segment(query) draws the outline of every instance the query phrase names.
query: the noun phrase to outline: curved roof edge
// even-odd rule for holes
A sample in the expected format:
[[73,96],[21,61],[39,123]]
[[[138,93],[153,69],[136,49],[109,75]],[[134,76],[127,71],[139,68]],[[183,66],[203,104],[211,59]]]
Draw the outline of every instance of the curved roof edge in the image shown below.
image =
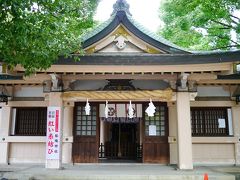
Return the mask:
[[151,32],[145,28],[135,21],[134,21],[132,17],[124,11],[120,10],[115,13],[114,14],[110,19],[98,26],[91,31],[86,34],[87,35],[82,38],[83,44],[83,48],[86,48],[92,45],[108,35],[109,34],[119,25],[121,24],[125,27],[133,34],[137,37],[149,44],[153,46],[170,54],[187,54],[191,53],[191,52],[179,47],[163,38],[162,38]]
[[149,44],[167,53],[172,54],[200,54],[198,55],[207,54],[219,54],[229,52],[234,52],[239,50],[231,50],[223,51],[225,50],[207,51],[197,51],[191,50],[181,47],[180,47],[164,38],[150,31],[139,23],[133,19],[131,14],[129,11],[129,5],[126,0],[117,0],[115,4],[113,6],[113,11],[109,19],[98,26],[89,31],[85,33],[85,35],[81,38],[83,43],[83,48],[86,48],[92,45],[105,37],[111,33],[116,28],[121,24],[125,26],[129,31],[137,37]]
[[[59,60],[54,64],[59,65],[175,65],[198,64],[218,63],[231,62],[240,62],[240,50],[238,51],[230,52],[226,52],[206,54],[125,54],[117,55],[117,59],[115,54],[107,54],[109,55],[100,54],[84,55],[86,56],[75,55],[74,54],[72,58],[68,58],[60,57]],[[80,57],[80,61],[74,61],[74,56]]]
[[219,54],[230,53],[239,52],[240,50],[240,49],[235,49],[233,50],[219,50],[207,51],[201,50],[203,51],[199,50],[201,51],[188,51],[191,52],[193,54],[199,55],[203,55],[204,53],[204,55]]

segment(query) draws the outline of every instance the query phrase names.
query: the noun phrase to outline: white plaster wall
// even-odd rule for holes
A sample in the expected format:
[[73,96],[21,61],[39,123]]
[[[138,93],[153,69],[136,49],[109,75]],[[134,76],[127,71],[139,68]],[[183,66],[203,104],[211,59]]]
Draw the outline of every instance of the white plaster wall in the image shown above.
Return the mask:
[[9,158],[9,163],[44,163],[45,161],[45,154],[46,144],[44,143],[29,143],[23,142],[25,143],[17,142],[13,142],[15,143],[10,143]]
[[[193,137],[193,160],[194,164],[235,164],[235,151],[236,142],[238,138],[236,136],[234,137]],[[177,164],[178,160],[177,151],[177,145],[173,138],[177,138],[177,123],[176,106],[173,104],[169,104],[168,109],[169,107],[169,134],[170,156],[170,164]],[[192,107],[214,107],[212,106],[223,107],[232,106],[232,102],[228,101],[195,101],[190,103]],[[237,125],[233,123],[233,127]]]
[[99,51],[97,52],[102,53],[110,53],[108,52],[115,53],[121,53],[119,52],[124,53],[143,53],[143,51],[131,43],[127,42],[125,42],[126,44],[125,48],[121,49],[120,49],[116,46],[117,42],[114,42],[110,44],[105,47]]
[[198,92],[197,96],[200,97],[222,97],[220,96],[225,97],[229,97],[230,95],[229,89],[225,88],[221,86],[209,87],[211,86],[198,86],[197,91]]
[[233,164],[235,163],[235,159],[234,154],[235,148],[234,144],[193,144],[193,160],[194,164]]
[[30,86],[32,87],[26,87],[22,86],[20,87],[16,86],[14,94],[15,97],[44,97],[43,91],[43,87],[36,87]]

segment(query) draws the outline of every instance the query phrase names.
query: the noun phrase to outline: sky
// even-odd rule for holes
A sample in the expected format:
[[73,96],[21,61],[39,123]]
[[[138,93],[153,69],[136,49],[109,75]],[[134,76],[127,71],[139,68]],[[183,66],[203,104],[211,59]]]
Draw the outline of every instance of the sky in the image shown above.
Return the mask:
[[[161,23],[158,12],[159,11],[160,1],[162,0],[146,0],[148,1],[142,0],[127,0],[127,1],[130,6],[130,12],[132,15],[133,19],[134,19],[145,27],[153,32],[156,32]],[[115,0],[101,0],[98,6],[96,14],[94,18],[96,20],[102,22],[107,20],[110,16],[113,10],[113,4],[117,1]]]

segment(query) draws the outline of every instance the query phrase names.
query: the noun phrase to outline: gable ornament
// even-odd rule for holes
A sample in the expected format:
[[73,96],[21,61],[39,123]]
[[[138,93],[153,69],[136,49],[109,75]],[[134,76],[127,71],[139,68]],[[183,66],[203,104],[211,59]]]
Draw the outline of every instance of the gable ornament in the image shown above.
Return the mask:
[[120,35],[121,36],[119,36],[113,41],[118,42],[116,44],[117,48],[121,50],[125,48],[126,47],[126,43],[124,42],[128,41],[126,38]]

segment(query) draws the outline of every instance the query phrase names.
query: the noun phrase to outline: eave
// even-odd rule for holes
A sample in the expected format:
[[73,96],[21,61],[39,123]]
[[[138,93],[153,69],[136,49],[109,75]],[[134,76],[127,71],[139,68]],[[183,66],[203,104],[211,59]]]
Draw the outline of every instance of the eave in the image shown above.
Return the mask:
[[[58,61],[54,64],[57,65],[173,65],[202,64],[217,63],[232,62],[236,62],[240,61],[240,51],[237,51],[233,52],[220,52],[208,54],[170,54],[150,55],[146,54],[142,55],[136,54],[137,55],[127,54],[117,55],[111,54],[107,55],[99,54],[82,56],[78,55],[73,55],[72,58],[68,58],[60,57]],[[75,61],[73,56],[74,57],[79,57],[80,59],[79,61]]]

